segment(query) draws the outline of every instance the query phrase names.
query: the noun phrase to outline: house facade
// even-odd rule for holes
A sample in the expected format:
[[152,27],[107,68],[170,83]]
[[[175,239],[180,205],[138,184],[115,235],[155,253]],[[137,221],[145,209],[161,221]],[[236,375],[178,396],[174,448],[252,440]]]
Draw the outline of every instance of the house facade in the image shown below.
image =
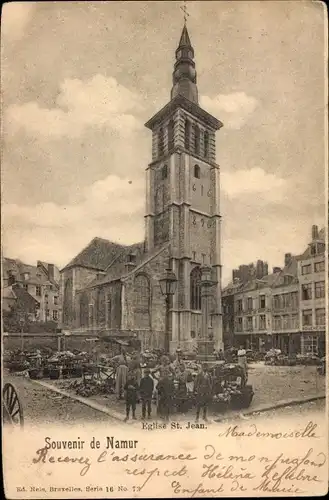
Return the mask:
[[267,265],[261,265],[261,260],[255,265],[244,265],[233,271],[232,282],[223,289],[223,304],[234,302],[234,307],[230,309],[231,314],[226,310],[223,316],[223,328],[226,337],[230,338],[236,346],[240,345],[257,350],[265,351],[272,347],[280,349],[285,353],[316,353],[323,356],[325,351],[326,300],[325,279],[325,234],[323,228],[320,232],[317,226],[313,226],[309,245],[302,254],[294,256],[289,253],[285,254],[283,268],[275,267],[272,273],[261,276],[261,268],[267,273],[268,269]]

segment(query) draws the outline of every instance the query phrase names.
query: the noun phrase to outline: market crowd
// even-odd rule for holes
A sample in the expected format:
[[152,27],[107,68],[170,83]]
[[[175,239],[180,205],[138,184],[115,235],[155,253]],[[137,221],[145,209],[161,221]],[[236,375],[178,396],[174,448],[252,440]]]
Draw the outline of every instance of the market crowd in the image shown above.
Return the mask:
[[146,366],[139,352],[129,356],[124,349],[119,355],[111,359],[116,366],[116,395],[119,400],[124,398],[126,405],[126,421],[131,417],[136,420],[136,412],[137,404],[141,402],[141,419],[152,418],[152,402],[155,398],[157,405],[157,416],[165,420],[169,420],[170,415],[174,411],[183,413],[190,395],[195,398],[196,410],[196,421],[198,421],[202,410],[203,419],[207,422],[207,411],[212,395],[212,389],[213,381],[206,364],[200,366],[195,378],[181,358],[181,353],[177,350],[175,358],[172,362],[167,354],[162,356],[159,363],[152,369]]

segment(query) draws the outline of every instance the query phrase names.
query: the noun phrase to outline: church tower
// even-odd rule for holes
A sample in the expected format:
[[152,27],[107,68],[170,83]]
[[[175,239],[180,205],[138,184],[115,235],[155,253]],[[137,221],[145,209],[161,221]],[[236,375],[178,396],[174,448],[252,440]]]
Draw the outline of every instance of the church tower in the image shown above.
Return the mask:
[[171,335],[171,352],[178,348],[191,349],[193,344],[201,335],[201,294],[200,283],[202,266],[211,266],[212,280],[215,282],[210,299],[209,338],[213,338],[216,348],[222,347],[221,284],[221,241],[220,190],[219,167],[216,163],[216,131],[222,127],[222,123],[199,106],[198,98],[197,77],[194,59],[194,52],[186,25],[184,25],[176,53],[170,101],[144,125],[152,131],[152,161],[146,170],[147,193],[145,222],[147,251],[151,253],[166,242],[170,243],[171,266],[178,279],[177,291],[174,295],[170,312]]

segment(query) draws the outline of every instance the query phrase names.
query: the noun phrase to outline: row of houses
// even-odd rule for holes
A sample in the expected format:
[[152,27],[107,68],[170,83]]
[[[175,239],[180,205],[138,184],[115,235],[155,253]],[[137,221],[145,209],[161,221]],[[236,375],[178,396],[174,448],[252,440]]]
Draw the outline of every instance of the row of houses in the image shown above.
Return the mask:
[[302,254],[294,256],[289,253],[285,254],[283,268],[275,267],[272,273],[268,274],[268,266],[266,262],[258,261],[256,265],[251,264],[242,266],[233,271],[232,282],[224,288],[222,293],[223,313],[223,332],[225,345],[242,345],[248,348],[265,351],[272,347],[280,349],[287,353],[317,353],[321,355],[325,352],[326,309],[325,266],[325,233],[323,228],[320,232],[317,226],[313,226],[309,245]]

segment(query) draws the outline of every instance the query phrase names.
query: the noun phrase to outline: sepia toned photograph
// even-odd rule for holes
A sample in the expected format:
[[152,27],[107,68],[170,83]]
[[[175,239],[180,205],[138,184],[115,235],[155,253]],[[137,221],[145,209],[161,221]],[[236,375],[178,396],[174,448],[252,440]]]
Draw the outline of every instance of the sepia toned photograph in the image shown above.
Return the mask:
[[2,244],[1,248],[2,344],[2,417],[5,490],[8,499],[112,498],[323,495],[328,491],[327,342],[328,329],[327,72],[327,11],[321,1],[240,1],[194,1],[14,2],[5,4],[2,13]]

